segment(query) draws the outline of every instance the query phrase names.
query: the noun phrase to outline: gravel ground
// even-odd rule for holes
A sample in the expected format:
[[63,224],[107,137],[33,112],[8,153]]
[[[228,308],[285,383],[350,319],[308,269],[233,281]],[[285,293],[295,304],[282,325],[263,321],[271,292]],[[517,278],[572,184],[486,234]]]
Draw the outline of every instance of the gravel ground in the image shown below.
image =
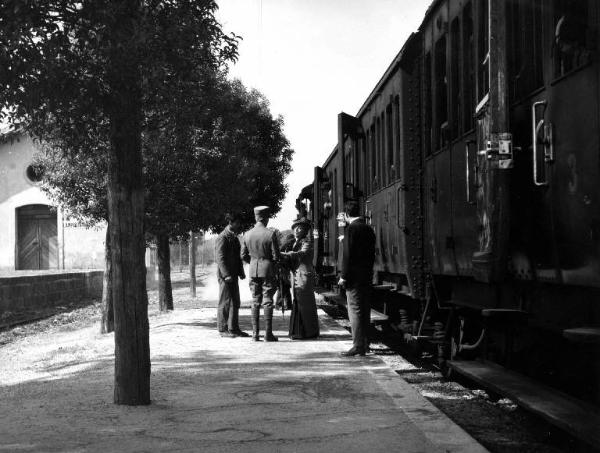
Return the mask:
[[[518,452],[528,453],[539,452],[549,453],[568,452],[598,452],[535,416],[523,410],[510,400],[490,398],[486,391],[464,380],[448,381],[442,378],[441,374],[433,364],[433,357],[425,352],[415,356],[415,352],[399,341],[399,336],[389,332],[373,331],[376,340],[371,345],[372,352],[383,360],[405,380],[417,388],[419,392],[490,451],[499,453]],[[349,329],[349,324],[345,308],[330,305],[320,300],[319,306],[336,320]]]

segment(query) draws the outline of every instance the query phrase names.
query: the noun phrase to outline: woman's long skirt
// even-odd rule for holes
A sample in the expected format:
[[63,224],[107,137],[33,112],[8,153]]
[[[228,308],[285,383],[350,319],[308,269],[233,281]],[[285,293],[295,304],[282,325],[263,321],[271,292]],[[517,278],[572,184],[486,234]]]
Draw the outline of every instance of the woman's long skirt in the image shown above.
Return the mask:
[[293,303],[289,329],[289,336],[293,339],[305,339],[314,338],[319,335],[319,326],[316,303],[314,295],[313,274],[299,273],[297,272],[294,279],[293,294]]

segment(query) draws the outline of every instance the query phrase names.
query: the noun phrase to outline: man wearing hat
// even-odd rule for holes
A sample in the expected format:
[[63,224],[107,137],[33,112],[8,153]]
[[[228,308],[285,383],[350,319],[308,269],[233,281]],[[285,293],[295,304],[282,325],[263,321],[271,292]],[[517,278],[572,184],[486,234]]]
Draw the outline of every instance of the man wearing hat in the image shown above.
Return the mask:
[[277,236],[275,232],[267,228],[269,217],[269,206],[256,206],[254,212],[256,223],[254,227],[244,234],[241,255],[242,259],[249,264],[249,284],[253,299],[252,311],[253,341],[259,341],[259,329],[260,307],[264,305],[264,316],[266,327],[264,341],[275,341],[279,340],[272,334],[273,297],[277,288],[275,263],[281,258]]

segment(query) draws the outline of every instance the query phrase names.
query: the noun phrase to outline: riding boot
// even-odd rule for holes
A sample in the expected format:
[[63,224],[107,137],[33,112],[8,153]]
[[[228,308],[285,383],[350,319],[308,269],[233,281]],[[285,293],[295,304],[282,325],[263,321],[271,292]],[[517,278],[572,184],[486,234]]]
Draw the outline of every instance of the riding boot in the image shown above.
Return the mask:
[[264,341],[271,342],[278,341],[277,337],[273,335],[272,330],[273,306],[269,307],[264,307],[264,314],[266,326]]
[[259,341],[260,319],[260,307],[256,306],[253,306],[251,310],[252,324],[252,337],[253,341]]

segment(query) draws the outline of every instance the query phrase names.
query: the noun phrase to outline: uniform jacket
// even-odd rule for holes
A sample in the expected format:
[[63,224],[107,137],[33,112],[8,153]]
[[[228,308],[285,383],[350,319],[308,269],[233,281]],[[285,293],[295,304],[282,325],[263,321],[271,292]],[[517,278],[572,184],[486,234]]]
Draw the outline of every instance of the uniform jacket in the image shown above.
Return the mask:
[[253,228],[244,234],[241,255],[243,261],[250,263],[249,270],[249,277],[275,278],[275,262],[279,261],[280,254],[278,240],[275,231],[268,229],[262,222],[257,222]]
[[228,277],[236,278],[245,276],[243,265],[240,255],[241,246],[237,235],[227,226],[218,236],[216,242],[216,257],[218,268],[218,278],[222,280]]
[[357,285],[371,284],[373,276],[373,268],[375,257],[375,248],[376,240],[375,235],[371,227],[366,224],[361,217],[347,225],[344,235],[342,256],[341,276],[346,282],[346,286],[351,287]]

